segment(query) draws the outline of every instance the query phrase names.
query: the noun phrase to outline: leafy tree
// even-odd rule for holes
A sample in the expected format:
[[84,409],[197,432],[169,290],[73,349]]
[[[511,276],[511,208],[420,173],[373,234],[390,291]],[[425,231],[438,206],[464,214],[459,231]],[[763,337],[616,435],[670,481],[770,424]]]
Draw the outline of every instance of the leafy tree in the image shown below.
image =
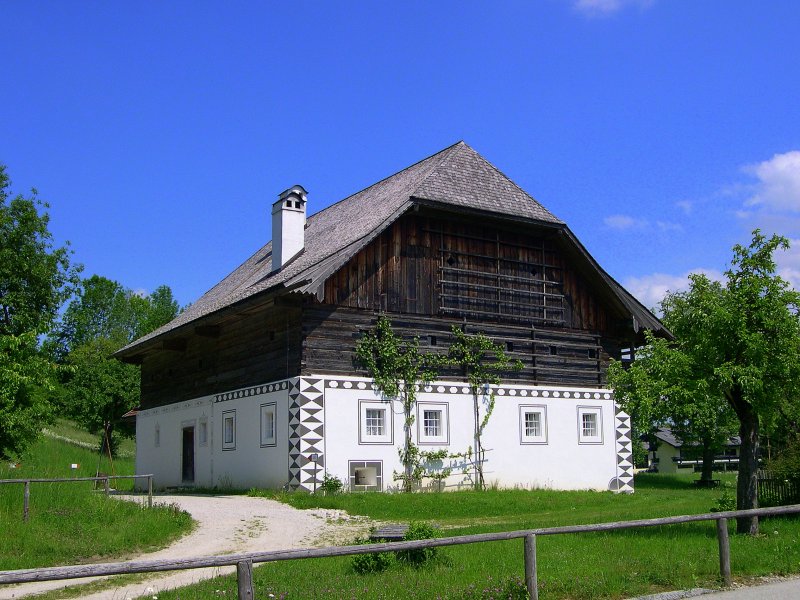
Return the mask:
[[393,332],[390,320],[381,315],[374,329],[366,332],[358,341],[356,347],[356,358],[367,370],[373,379],[378,390],[387,397],[401,401],[404,415],[404,446],[400,453],[401,461],[404,467],[402,478],[404,492],[412,492],[416,478],[415,465],[418,461],[419,451],[412,442],[411,429],[414,422],[413,412],[419,387],[433,380],[436,375],[436,366],[440,363],[437,356],[420,352],[418,338],[404,340]]
[[[466,378],[473,398],[475,465],[475,488],[481,490],[485,489],[483,462],[482,435],[495,407],[495,394],[489,387],[500,382],[500,373],[512,370],[520,370],[524,365],[518,360],[512,361],[505,352],[504,348],[481,333],[471,335],[454,325],[451,330],[455,340],[448,349],[447,363],[459,367]],[[481,416],[481,397],[484,401],[485,407]]]
[[[663,378],[647,380],[644,385],[656,386],[668,381],[666,400],[678,394],[689,364],[693,382],[707,382],[707,398],[726,403],[737,417],[741,445],[737,490],[737,509],[757,508],[757,477],[760,433],[773,431],[785,421],[796,421],[800,408],[798,397],[800,382],[800,325],[798,318],[800,295],[776,274],[775,250],[789,248],[787,239],[774,235],[768,239],[756,229],[749,246],[736,245],[733,250],[733,259],[724,284],[715,284],[702,275],[692,275],[689,291],[670,295],[663,305],[675,315],[671,325],[681,333],[673,345],[664,345],[662,358],[677,365],[673,370],[665,363]],[[754,534],[758,532],[758,518],[737,518],[737,532]],[[620,389],[618,397],[625,404],[631,401],[626,390]]]
[[22,452],[35,438],[51,413],[47,395],[54,370],[38,349],[38,337],[49,330],[60,306],[69,295],[80,268],[70,265],[70,253],[67,247],[55,247],[48,225],[47,205],[39,200],[34,189],[29,199],[21,195],[11,196],[10,181],[4,166],[0,165],[0,456],[5,457]]
[[133,433],[121,420],[121,416],[137,404],[140,392],[139,367],[122,363],[110,357],[116,350],[166,323],[177,315],[179,309],[169,286],[160,286],[149,296],[137,295],[117,282],[101,276],[94,275],[82,281],[76,297],[70,302],[56,331],[51,335],[50,344],[53,353],[70,368],[63,385],[63,401],[66,412],[93,433],[100,433],[107,450],[113,454],[114,432]]
[[[701,358],[692,354],[693,346],[684,346],[679,353],[671,342],[646,332],[646,345],[637,352],[636,360],[626,370],[619,361],[610,366],[608,376],[616,395],[632,415],[634,430],[651,437],[651,444],[657,442],[654,434],[659,427],[667,426],[687,446],[697,444],[701,452],[702,464],[701,480],[711,480],[715,456],[720,452],[728,438],[736,432],[735,414],[720,393],[713,389],[707,377],[706,367]],[[662,302],[663,320],[679,341],[693,334],[691,330],[685,330],[686,323],[679,317],[691,307],[682,294],[672,294]]]

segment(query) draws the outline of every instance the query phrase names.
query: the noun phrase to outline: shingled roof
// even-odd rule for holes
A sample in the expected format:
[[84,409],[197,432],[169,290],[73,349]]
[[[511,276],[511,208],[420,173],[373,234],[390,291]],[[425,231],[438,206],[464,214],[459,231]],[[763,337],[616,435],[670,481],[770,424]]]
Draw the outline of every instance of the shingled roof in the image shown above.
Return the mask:
[[[171,331],[257,295],[271,291],[290,290],[321,295],[327,278],[416,203],[446,208],[473,211],[554,227],[568,231],[565,224],[464,142],[461,141],[309,217],[305,232],[305,247],[301,254],[277,271],[272,268],[271,242],[267,244],[171,322],[130,344],[115,354],[120,357],[133,355],[140,346]],[[603,271],[575,240],[582,252],[602,274],[618,299],[628,308],[634,308],[634,321],[649,329],[664,327],[646,309]]]

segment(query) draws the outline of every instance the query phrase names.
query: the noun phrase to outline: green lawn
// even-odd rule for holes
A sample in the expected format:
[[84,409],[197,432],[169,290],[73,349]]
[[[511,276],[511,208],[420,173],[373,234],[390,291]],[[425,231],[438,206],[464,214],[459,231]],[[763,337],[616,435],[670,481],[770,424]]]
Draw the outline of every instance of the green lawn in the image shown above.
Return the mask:
[[[95,491],[93,482],[72,483],[32,483],[30,494],[30,518],[28,523],[23,523],[23,486],[19,484],[0,484],[0,569],[5,570],[80,563],[100,559],[124,558],[143,551],[160,548],[191,529],[192,522],[188,514],[170,507],[159,507],[149,510],[137,504],[108,498],[100,491]],[[44,436],[20,459],[20,468],[11,469],[7,463],[0,464],[0,479],[84,477],[94,476],[98,465],[98,452]],[[114,474],[134,474],[133,458],[118,458],[114,463]],[[105,459],[100,462],[100,471],[111,473],[109,462]],[[119,488],[130,489],[132,482],[120,481]],[[81,465],[76,471],[69,468],[72,463]]]
[[[708,512],[715,504],[722,491],[693,489],[690,477],[637,476],[637,492],[631,495],[591,492],[526,491],[522,490],[403,495],[352,494],[331,497],[263,492],[299,508],[323,507],[337,508],[383,521],[425,520],[442,526],[445,536],[559,525],[602,522]],[[708,522],[632,531],[540,537],[537,543],[541,599],[621,598],[674,589],[719,585],[717,545],[714,522]],[[383,574],[358,575],[352,571],[350,558],[302,560],[268,564],[254,570],[256,597],[315,598],[506,598],[521,586],[523,571],[522,540],[503,542],[453,547],[443,550],[443,559],[434,566],[420,569],[396,565]],[[732,568],[735,578],[770,574],[800,573],[800,519],[776,518],[762,523],[762,535],[756,538],[731,535]],[[235,597],[235,580],[228,576],[158,596],[162,599]]]

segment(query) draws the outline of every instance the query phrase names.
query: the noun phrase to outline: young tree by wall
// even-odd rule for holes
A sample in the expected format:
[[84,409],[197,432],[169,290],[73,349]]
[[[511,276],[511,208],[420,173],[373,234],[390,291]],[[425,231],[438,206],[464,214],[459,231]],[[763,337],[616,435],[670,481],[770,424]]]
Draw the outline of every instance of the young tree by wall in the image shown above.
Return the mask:
[[459,368],[468,383],[473,399],[475,470],[475,489],[485,490],[484,465],[484,453],[482,443],[482,436],[495,407],[495,395],[490,386],[500,383],[500,373],[522,369],[523,365],[519,360],[513,361],[507,356],[504,348],[481,333],[468,334],[454,324],[451,330],[455,340],[449,347],[447,359],[448,363]]
[[55,371],[53,366],[40,351],[37,338],[49,330],[61,305],[69,295],[77,279],[79,268],[70,264],[70,252],[66,246],[56,247],[49,229],[48,205],[38,200],[35,189],[28,198],[21,195],[11,196],[10,181],[4,166],[0,164],[0,458],[21,452],[35,439],[51,412],[47,394]]
[[405,468],[402,478],[404,492],[412,492],[416,478],[415,472],[418,450],[412,441],[411,433],[414,420],[414,410],[419,387],[433,380],[436,375],[436,366],[440,363],[437,356],[420,352],[419,339],[404,340],[393,331],[391,323],[385,316],[381,316],[374,329],[366,332],[358,341],[356,347],[356,359],[365,367],[373,379],[378,390],[388,398],[400,401],[404,416],[404,446],[400,453],[401,462]]

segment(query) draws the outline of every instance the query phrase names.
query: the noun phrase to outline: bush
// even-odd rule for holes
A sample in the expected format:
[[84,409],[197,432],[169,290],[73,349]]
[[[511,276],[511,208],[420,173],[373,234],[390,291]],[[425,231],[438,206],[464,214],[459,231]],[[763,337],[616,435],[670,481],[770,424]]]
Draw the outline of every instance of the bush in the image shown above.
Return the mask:
[[[351,563],[352,568],[355,573],[362,575],[366,574],[383,572],[391,566],[393,561],[393,555],[389,552],[376,552],[372,553],[353,555]],[[366,540],[365,544],[375,543]]]
[[[423,567],[438,557],[438,548],[435,547],[431,548],[423,548],[411,550],[404,550],[396,552],[398,560],[416,567]],[[413,522],[412,520],[404,537],[404,541],[431,539],[436,538],[439,532],[438,529],[429,524],[422,522]]]
[[796,440],[791,440],[785,448],[776,455],[767,465],[767,470],[773,478],[789,480],[800,478],[800,441]]
[[344,484],[340,478],[324,473],[323,480],[318,489],[325,495],[335,495],[341,493],[344,488]]
[[725,488],[722,493],[722,495],[718,498],[715,506],[710,509],[711,512],[723,512],[736,510],[736,499],[735,495],[731,494],[729,490]]

